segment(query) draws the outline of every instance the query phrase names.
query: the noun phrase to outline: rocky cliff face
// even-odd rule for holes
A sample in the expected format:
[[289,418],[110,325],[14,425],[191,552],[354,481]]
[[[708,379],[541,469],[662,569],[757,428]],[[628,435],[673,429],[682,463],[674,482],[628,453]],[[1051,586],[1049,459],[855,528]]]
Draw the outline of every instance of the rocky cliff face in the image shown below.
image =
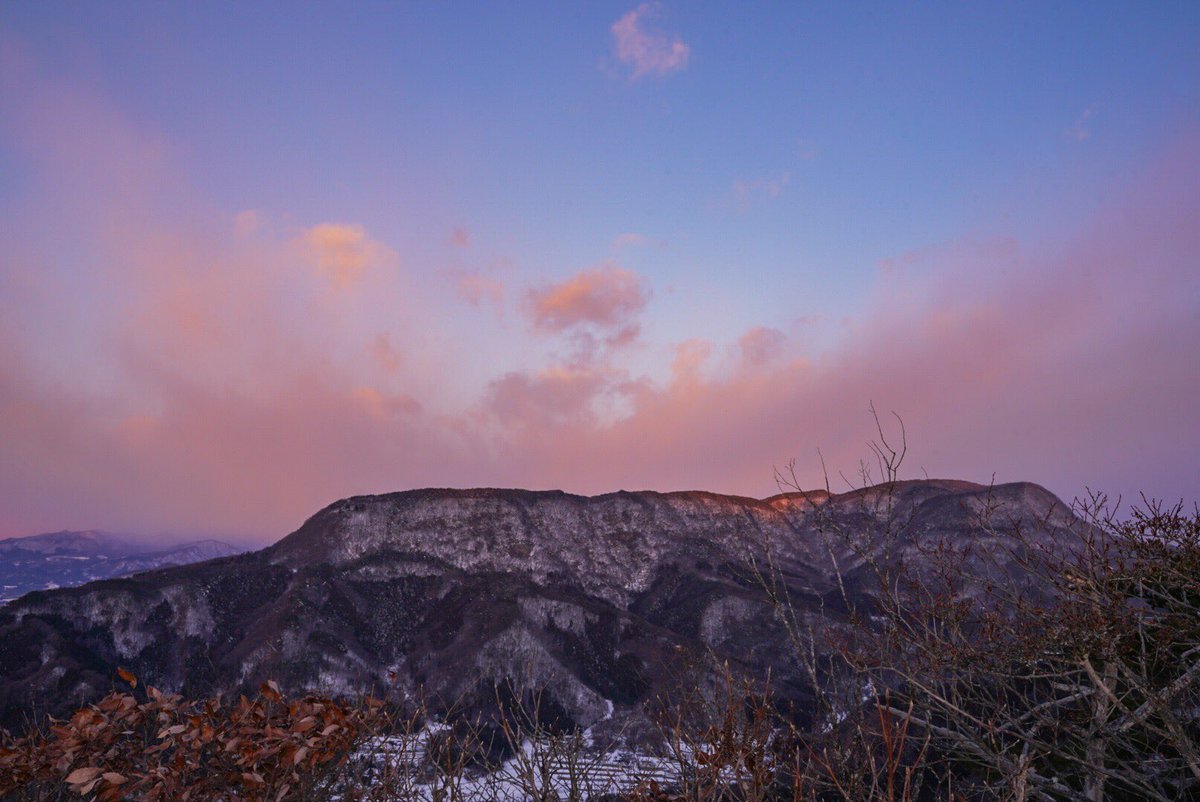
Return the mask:
[[342,500],[316,514],[294,533],[263,551],[62,590],[31,594],[0,609],[0,716],[10,725],[31,706],[58,711],[109,690],[117,665],[133,670],[148,684],[192,694],[229,692],[273,678],[290,691],[428,693],[433,700],[486,707],[504,683],[546,689],[545,705],[559,716],[585,725],[636,717],[643,704],[683,683],[709,683],[727,661],[738,672],[774,674],[776,688],[803,705],[807,685],[753,569],[770,555],[799,612],[837,610],[841,596],[832,567],[835,559],[853,594],[870,593],[869,560],[920,560],[923,546],[940,539],[974,543],[988,570],[1008,570],[1009,528],[1019,525],[1046,541],[1065,540],[1067,530],[1080,524],[1055,497],[1035,485],[1017,484],[988,488],[964,482],[922,481],[843,494],[787,494],[764,500],[699,493],[622,492],[593,497],[511,490],[426,490]]

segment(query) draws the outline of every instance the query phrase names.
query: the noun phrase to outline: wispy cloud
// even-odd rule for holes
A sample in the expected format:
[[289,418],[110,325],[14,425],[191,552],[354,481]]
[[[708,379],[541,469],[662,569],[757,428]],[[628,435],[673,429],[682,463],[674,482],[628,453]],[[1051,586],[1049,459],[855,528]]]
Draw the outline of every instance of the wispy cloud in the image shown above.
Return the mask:
[[369,416],[377,420],[386,421],[401,415],[419,415],[422,411],[422,407],[413,397],[407,394],[386,394],[375,388],[361,385],[352,392],[352,396]]
[[618,60],[630,69],[629,80],[637,80],[650,75],[663,76],[682,70],[687,66],[691,50],[678,34],[667,34],[650,29],[650,22],[662,17],[662,8],[660,3],[643,3],[617,20],[611,27],[615,53]]
[[405,362],[405,355],[402,350],[393,344],[389,333],[384,332],[376,335],[372,340],[368,350],[372,358],[382,371],[388,374],[397,374]]
[[776,329],[767,327],[757,327],[748,331],[739,338],[737,343],[741,358],[746,365],[752,367],[760,367],[776,359],[782,352],[787,340],[786,334]]
[[261,225],[260,214],[255,210],[245,210],[234,216],[234,229],[237,234],[242,237],[247,237],[252,235],[258,231]]
[[530,426],[557,427],[567,424],[583,424],[592,422],[594,414],[593,404],[597,397],[611,389],[612,377],[607,370],[580,366],[553,366],[534,372],[511,372],[490,382],[483,400],[484,410],[504,425],[525,428]]
[[477,307],[486,300],[497,306],[502,303],[505,289],[504,283],[498,278],[476,273],[458,275],[455,279],[455,290],[458,296],[472,305]]
[[645,245],[648,240],[644,235],[634,232],[627,232],[620,234],[614,238],[611,244],[611,249],[616,250],[631,247],[639,247]]
[[764,199],[772,199],[780,197],[791,182],[792,176],[789,170],[772,177],[763,177],[751,179],[739,178],[734,181],[730,191],[731,204],[735,211],[742,212],[748,211],[756,201]]
[[1091,132],[1089,124],[1096,112],[1096,107],[1093,105],[1085,109],[1079,116],[1071,126],[1064,130],[1064,136],[1068,139],[1077,142],[1083,142],[1090,138]]

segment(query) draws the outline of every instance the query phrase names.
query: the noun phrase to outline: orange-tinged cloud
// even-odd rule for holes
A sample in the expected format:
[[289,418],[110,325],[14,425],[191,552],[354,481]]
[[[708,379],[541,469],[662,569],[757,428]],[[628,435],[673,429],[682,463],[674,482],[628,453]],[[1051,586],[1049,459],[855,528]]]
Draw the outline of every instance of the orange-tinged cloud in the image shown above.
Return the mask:
[[421,405],[412,396],[405,394],[386,394],[374,388],[364,386],[356,388],[352,394],[354,398],[369,415],[378,420],[387,420],[401,414],[414,415],[419,414],[422,410]]
[[529,293],[527,299],[527,311],[536,329],[551,332],[560,332],[582,325],[591,325],[602,328],[618,328],[628,325],[645,307],[648,297],[642,280],[634,273],[609,262],[601,266],[583,271],[563,282],[547,286]]
[[384,245],[368,237],[362,225],[341,223],[322,223],[307,229],[298,237],[298,241],[316,264],[320,272],[330,278],[335,286],[342,288],[348,287],[359,281],[371,265],[394,261],[396,254]]

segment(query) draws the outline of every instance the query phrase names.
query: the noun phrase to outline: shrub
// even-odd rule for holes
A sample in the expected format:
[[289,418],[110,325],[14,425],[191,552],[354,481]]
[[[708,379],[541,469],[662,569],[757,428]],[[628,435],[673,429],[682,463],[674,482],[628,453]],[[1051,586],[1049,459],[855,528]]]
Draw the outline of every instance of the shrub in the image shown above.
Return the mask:
[[217,699],[191,701],[150,688],[136,698],[137,679],[123,669],[120,676],[131,685],[131,692],[115,692],[77,712],[66,721],[50,720],[44,730],[0,742],[0,798],[18,800],[92,799],[102,802],[117,800],[237,800],[241,802],[277,802],[317,798],[336,781],[336,771],[346,761],[355,745],[378,724],[382,704],[372,698],[354,707],[314,695],[287,701],[273,682],[264,683],[254,700],[243,696],[228,705]]

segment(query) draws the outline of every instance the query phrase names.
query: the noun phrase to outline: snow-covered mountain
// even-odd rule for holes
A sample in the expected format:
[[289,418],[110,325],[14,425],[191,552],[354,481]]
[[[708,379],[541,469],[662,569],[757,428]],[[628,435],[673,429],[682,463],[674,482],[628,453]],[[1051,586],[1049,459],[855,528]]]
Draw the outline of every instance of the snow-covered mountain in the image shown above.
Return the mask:
[[131,670],[149,685],[199,696],[254,688],[270,677],[287,691],[426,693],[429,701],[487,710],[504,688],[538,688],[555,716],[587,726],[639,727],[649,704],[678,691],[681,682],[712,687],[728,664],[736,673],[772,677],[772,688],[802,711],[811,700],[809,682],[752,566],[772,564],[800,619],[822,626],[845,611],[841,588],[859,598],[879,587],[869,564],[902,560],[919,567],[929,545],[945,540],[972,544],[980,571],[1020,572],[1011,560],[1028,543],[1005,534],[1018,525],[1045,543],[1067,542],[1080,520],[1048,491],[1027,482],[988,487],[966,482],[926,480],[839,494],[786,494],[762,500],[700,492],[621,492],[592,497],[518,490],[424,490],[340,500],[317,513],[295,532],[262,551],[26,596],[0,609],[0,722],[19,719],[31,706],[56,711],[109,690],[118,665]]
[[239,553],[245,550],[220,541],[206,540],[175,545],[165,549],[156,548],[115,534],[96,530],[66,531],[0,540],[0,605],[33,591],[77,586],[89,582],[157,568],[192,563]]

